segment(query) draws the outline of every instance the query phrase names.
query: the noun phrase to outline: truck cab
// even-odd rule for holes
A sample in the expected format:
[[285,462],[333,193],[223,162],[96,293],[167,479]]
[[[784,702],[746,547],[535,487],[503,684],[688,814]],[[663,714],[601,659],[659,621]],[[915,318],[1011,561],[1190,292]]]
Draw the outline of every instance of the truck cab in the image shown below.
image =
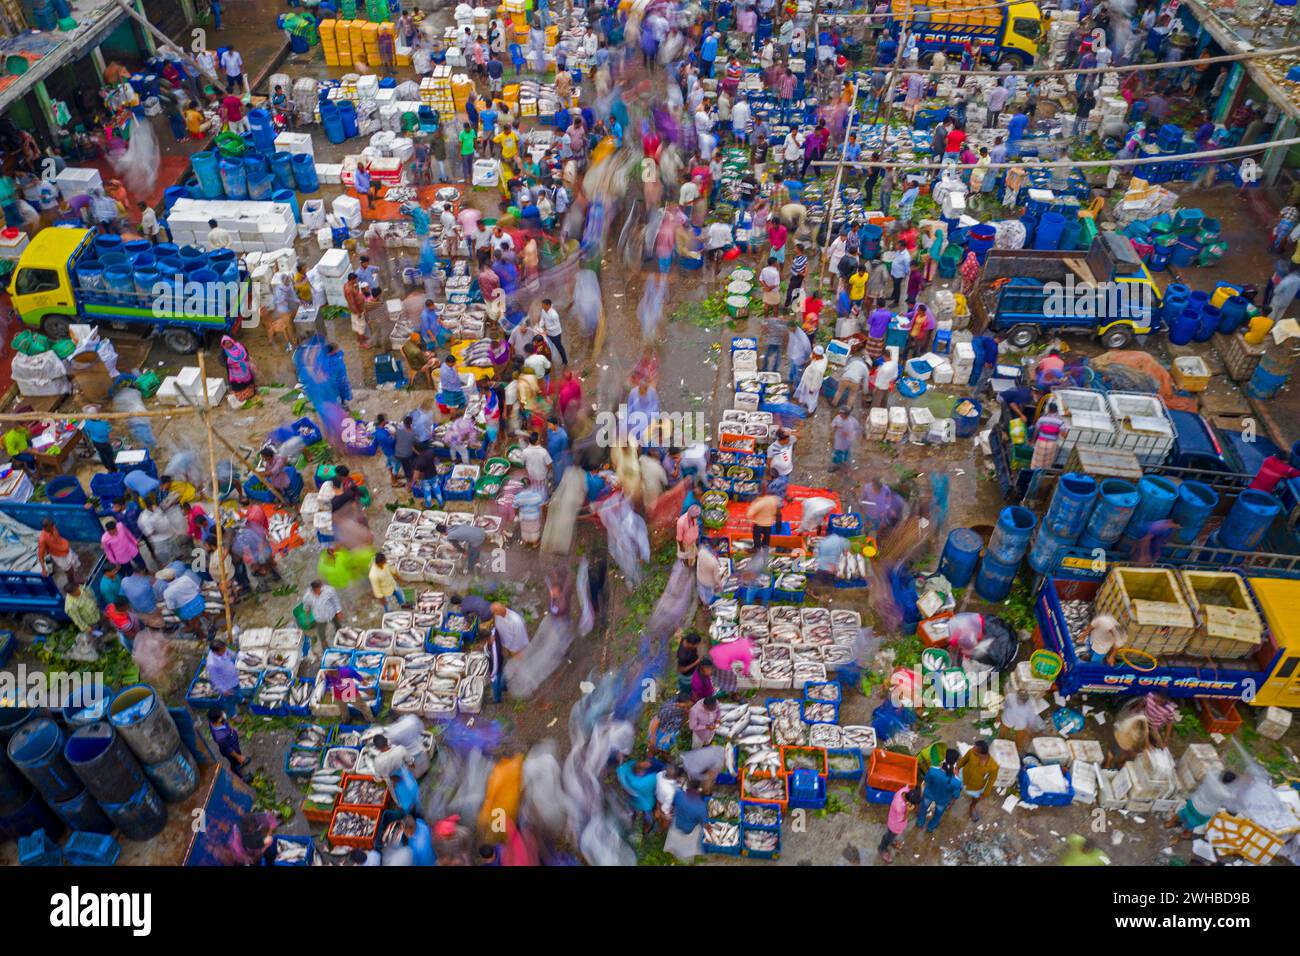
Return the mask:
[[[65,338],[72,323],[146,326],[160,333],[168,348],[186,355],[205,345],[205,340],[237,329],[241,321],[252,314],[251,282],[246,267],[238,266],[238,278],[211,283],[212,294],[201,284],[194,296],[188,278],[180,288],[157,272],[160,286],[176,290],[160,297],[157,288],[120,290],[106,288],[95,248],[95,232],[86,228],[52,227],[41,230],[23,252],[14,270],[10,285],[11,302],[26,326],[37,327],[53,339]],[[97,281],[92,282],[89,275],[93,270]]]
[[924,65],[938,52],[957,55],[968,41],[981,50],[988,61],[995,64],[1009,62],[1019,67],[1031,66],[1035,59],[1042,27],[1042,13],[1034,2],[1014,2],[999,10],[980,0],[947,0],[941,3],[929,3],[924,0],[892,0],[890,26],[891,34],[898,40],[905,22],[917,36],[919,57]]

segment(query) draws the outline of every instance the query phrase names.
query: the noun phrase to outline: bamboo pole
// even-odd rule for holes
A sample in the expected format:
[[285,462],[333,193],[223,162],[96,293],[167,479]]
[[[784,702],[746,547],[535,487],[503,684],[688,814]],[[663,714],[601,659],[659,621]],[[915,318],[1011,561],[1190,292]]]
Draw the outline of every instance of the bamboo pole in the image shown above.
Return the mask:
[[835,179],[826,216],[826,233],[825,242],[820,250],[818,278],[818,294],[825,300],[824,280],[829,248],[833,241],[834,218],[841,185],[848,144],[858,112],[859,81],[854,80],[852,98],[839,159],[836,163]]
[[264,485],[287,509],[294,510],[294,506],[272,485],[267,475],[256,467],[242,452],[234,446],[218,431],[211,432],[232,454],[236,455],[249,470],[261,480]]
[[27,422],[43,419],[62,421],[104,420],[111,421],[148,417],[155,418],[182,415],[201,414],[201,409],[191,406],[167,410],[144,410],[132,412],[97,412],[89,415],[83,411],[75,413],[34,411],[27,413],[0,413],[0,422]]
[[199,350],[198,355],[198,363],[202,385],[205,408],[200,411],[207,435],[210,480],[212,484],[212,502],[217,548],[216,564],[218,569],[218,583],[223,596],[223,606],[225,614],[226,632],[228,637],[233,634],[233,624],[231,607],[232,597],[225,571],[225,556],[219,494],[219,483],[216,468],[214,433],[211,422],[211,410],[206,372],[205,350]]

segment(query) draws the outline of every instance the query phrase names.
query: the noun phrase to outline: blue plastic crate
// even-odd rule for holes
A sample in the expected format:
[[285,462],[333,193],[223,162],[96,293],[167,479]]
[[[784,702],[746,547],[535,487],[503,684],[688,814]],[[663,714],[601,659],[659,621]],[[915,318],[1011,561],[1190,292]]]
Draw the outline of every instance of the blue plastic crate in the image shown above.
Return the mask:
[[[707,854],[712,854],[727,855],[740,857],[743,843],[743,831],[735,847],[724,847],[711,844],[702,838],[700,846],[702,851]],[[724,822],[731,823],[731,821],[719,821],[709,820],[708,823],[719,822]]]
[[199,697],[194,694],[194,686],[204,669],[204,663],[200,662],[187,690],[186,701],[189,706],[196,710],[203,710],[220,704],[220,698],[214,697]]
[[12,656],[16,646],[16,639],[12,631],[0,631],[0,667],[7,665]]
[[803,604],[806,597],[806,591],[802,590],[798,591],[789,591],[773,588],[770,593],[772,602]]
[[445,479],[439,481],[441,498],[445,501],[451,501],[472,502],[474,498],[474,483],[470,482],[469,488],[463,492],[457,491],[451,491],[446,488]]
[[307,855],[303,860],[291,863],[281,862],[278,858],[273,865],[278,866],[300,867],[312,865],[314,854],[314,841],[311,836],[303,835],[275,835],[275,839],[280,842],[299,844],[307,846]]
[[320,442],[324,439],[321,430],[311,418],[303,417],[287,425],[281,426],[272,431],[268,437],[269,441],[274,444],[279,444],[298,436],[305,445],[312,445]]
[[[1029,783],[1027,772],[1028,767],[1022,767],[1018,777],[1020,800],[1025,803],[1037,806],[1067,806],[1073,802],[1074,791],[1071,783],[1067,792],[1063,794],[1045,794],[1035,798],[1028,797]],[[1070,774],[1063,769],[1063,773],[1068,785],[1071,780]]]
[[[742,855],[746,858],[760,860],[774,860],[780,857],[782,840],[779,828],[755,827],[742,827],[741,834],[741,843]],[[746,846],[746,834],[750,831],[775,834],[777,843],[773,850],[762,850],[752,849]]]
[[766,604],[770,602],[771,598],[771,588],[741,587],[737,589],[737,599],[744,604]]
[[18,839],[18,859],[21,866],[61,866],[65,863],[62,849],[53,842],[42,828]]
[[[842,690],[840,684],[835,681],[819,681],[815,682],[806,682],[803,688],[803,699],[807,701],[824,702],[834,703],[838,705],[841,701]],[[833,688],[836,696],[833,700],[824,700],[813,698],[809,696],[809,689],[815,687],[828,687]]]
[[[861,779],[865,771],[865,763],[861,751],[853,748],[847,749],[831,749],[827,750],[828,762],[828,780],[848,780],[857,781]],[[834,756],[850,757],[856,760],[857,769],[852,771],[837,770],[830,766],[829,759]]]
[[892,802],[896,792],[874,788],[869,785],[864,785],[864,797],[869,803],[886,805]]
[[840,589],[866,588],[868,584],[866,578],[857,578],[843,579],[836,577],[833,582],[833,587]]
[[[842,537],[849,538],[860,536],[863,530],[863,523],[860,513],[848,512],[850,513],[836,513],[828,516],[830,534]],[[833,521],[838,518],[853,519],[845,526],[837,527]]]
[[792,809],[821,809],[825,807],[827,795],[826,778],[811,770],[799,769],[793,771],[788,778],[789,797],[788,806]]
[[[774,804],[745,800],[741,800],[741,819],[742,829],[769,830],[779,830],[782,823],[782,814],[780,806]],[[777,824],[771,825],[754,823],[745,819],[747,810],[758,809],[773,810],[777,813]]]
[[92,496],[104,502],[113,501],[123,497],[125,489],[124,473],[119,472],[103,472],[92,476],[90,483],[90,491]]
[[[435,654],[457,652],[461,650],[462,640],[458,637],[458,642],[456,646],[439,646],[434,643],[434,639],[435,633],[442,633],[431,630],[426,636],[424,645],[426,653]],[[446,636],[456,636],[458,635],[443,635]]]
[[338,746],[356,747],[350,744],[343,744],[339,742],[347,735],[352,734],[362,734],[371,728],[366,724],[338,724],[333,726],[332,732],[327,744],[327,749]]
[[119,843],[110,835],[81,831],[74,831],[65,842],[63,852],[66,862],[71,865],[84,866],[113,866],[122,852]]
[[[320,768],[322,758],[324,753],[324,749],[293,747],[286,753],[283,765],[284,773],[291,778],[298,777],[309,777]],[[314,753],[317,762],[313,767],[298,769],[290,769],[290,759],[294,754]]]

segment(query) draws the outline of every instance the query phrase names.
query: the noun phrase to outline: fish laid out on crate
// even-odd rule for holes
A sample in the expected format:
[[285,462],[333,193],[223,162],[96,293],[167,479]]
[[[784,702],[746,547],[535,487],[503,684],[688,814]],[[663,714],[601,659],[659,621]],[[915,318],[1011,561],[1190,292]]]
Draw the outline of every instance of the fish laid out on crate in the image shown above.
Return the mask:
[[713,820],[731,822],[739,822],[741,818],[741,805],[738,799],[731,797],[725,797],[713,796],[708,799],[708,819]]
[[340,769],[322,769],[314,773],[309,781],[307,798],[308,802],[316,804],[333,804],[342,790],[342,779],[344,771]]
[[382,806],[386,800],[387,788],[385,784],[376,780],[363,778],[355,778],[348,781],[342,792],[342,804],[348,806]]
[[328,727],[318,724],[307,724],[299,729],[293,744],[294,748],[320,749],[324,747],[329,738],[330,731]]
[[703,834],[703,842],[716,847],[737,847],[740,843],[740,828],[738,824],[721,821],[712,821],[705,824]]
[[282,865],[292,865],[306,862],[310,848],[310,844],[276,837],[276,863]]
[[744,846],[747,850],[766,853],[775,851],[779,848],[780,836],[779,831],[771,830],[746,829],[744,837]]
[[377,822],[376,818],[365,814],[348,811],[339,811],[333,818],[329,835],[333,837],[369,837],[375,833]]

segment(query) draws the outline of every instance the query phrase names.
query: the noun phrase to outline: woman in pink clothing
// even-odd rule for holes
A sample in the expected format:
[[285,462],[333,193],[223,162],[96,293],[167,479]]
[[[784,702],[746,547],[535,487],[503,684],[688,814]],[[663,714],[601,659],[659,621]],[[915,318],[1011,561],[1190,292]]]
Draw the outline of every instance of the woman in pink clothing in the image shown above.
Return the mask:
[[895,845],[901,847],[900,835],[905,831],[908,815],[920,799],[913,787],[905,786],[894,794],[888,813],[887,826],[878,848],[879,857],[885,863],[892,863],[893,856],[889,849]]
[[126,526],[111,518],[105,521],[105,532],[101,537],[101,544],[108,559],[119,566],[131,565],[147,571],[145,563],[141,557],[137,540]]

